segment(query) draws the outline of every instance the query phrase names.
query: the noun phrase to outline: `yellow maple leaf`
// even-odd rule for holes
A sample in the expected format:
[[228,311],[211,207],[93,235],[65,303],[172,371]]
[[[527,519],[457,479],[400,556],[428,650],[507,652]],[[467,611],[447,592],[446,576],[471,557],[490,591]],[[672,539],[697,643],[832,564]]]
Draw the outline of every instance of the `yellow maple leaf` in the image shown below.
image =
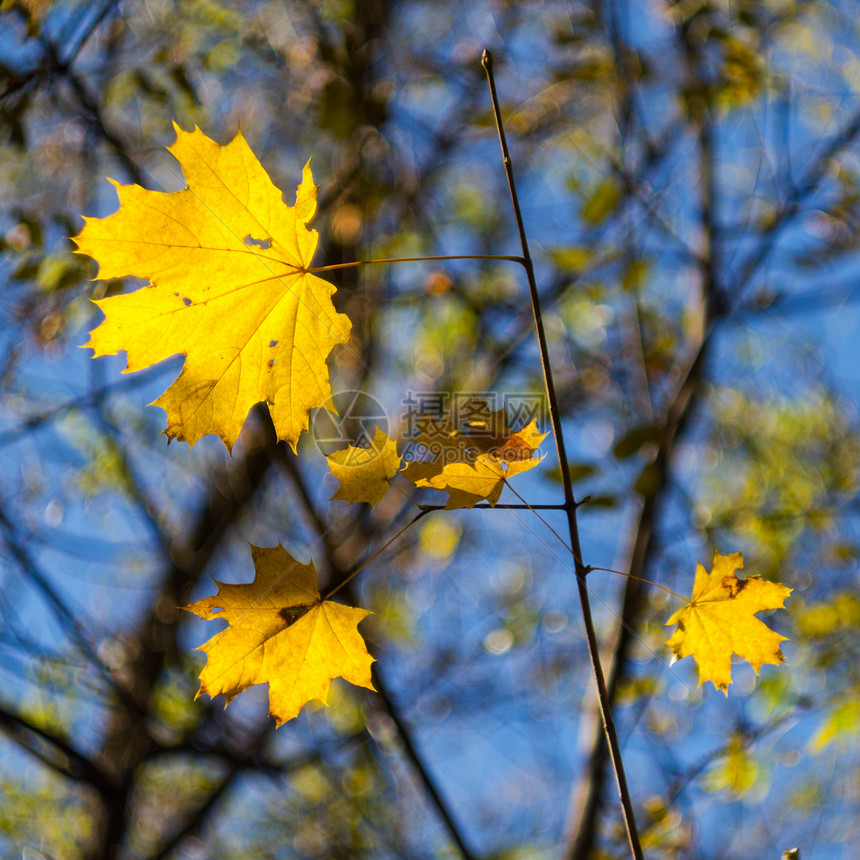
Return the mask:
[[763,664],[779,664],[785,660],[778,644],[788,638],[776,633],[755,617],[755,613],[767,609],[782,608],[792,589],[778,583],[763,580],[761,576],[750,576],[739,580],[734,571],[744,566],[741,552],[725,556],[715,553],[712,572],[708,573],[700,562],[697,567],[690,603],[673,614],[666,625],[678,624],[678,628],[667,643],[679,659],[691,655],[695,658],[699,671],[699,686],[708,680],[726,694],[731,680],[731,655],[735,653],[749,661],[757,674]]
[[420,421],[418,442],[435,456],[432,462],[412,462],[402,471],[405,477],[419,487],[430,487],[448,492],[447,509],[470,508],[482,500],[493,506],[498,502],[506,479],[535,467],[544,458],[532,456],[548,434],[539,433],[535,420],[516,432],[509,427],[505,408],[492,413],[484,400],[472,400],[464,408],[468,418],[461,429],[449,418],[441,420],[425,418]]
[[309,409],[325,405],[331,394],[326,358],[336,344],[349,342],[351,324],[346,316],[336,312],[330,299],[336,288],[307,271],[316,248],[318,233],[305,227],[315,212],[317,193],[308,162],[297,190],[296,206],[288,207],[240,133],[223,148],[196,128],[188,134],[175,125],[177,141],[169,150],[181,164],[188,188],[169,194],[115,183],[120,201],[119,211],[103,219],[89,218],[76,240],[78,251],[98,260],[100,279],[133,275],[151,281],[138,291],[96,301],[106,318],[92,333],[88,343],[97,357],[127,351],[127,372],[145,368],[178,353],[187,355],[181,375],[154,404],[167,411],[167,435],[194,444],[202,435],[217,434],[231,449],[252,406],[267,402],[278,437],[295,448],[301,432],[307,429]]
[[255,684],[269,683],[270,714],[279,725],[295,717],[307,701],[318,699],[326,703],[331,681],[339,676],[353,684],[373,690],[370,667],[374,661],[357,629],[358,623],[368,615],[368,611],[321,599],[313,564],[298,563],[282,546],[262,548],[251,545],[256,573],[254,582],[240,585],[218,583],[218,593],[183,608],[208,620],[225,619],[229,626],[197,649],[207,653],[207,662],[200,676],[201,687],[198,695],[224,695],[228,704],[242,691]]
[[373,507],[381,501],[390,486],[390,480],[394,477],[401,465],[401,459],[397,454],[396,443],[377,427],[374,438],[368,448],[351,446],[333,453],[326,458],[331,472],[342,484],[330,500],[342,500],[352,503],[367,502]]

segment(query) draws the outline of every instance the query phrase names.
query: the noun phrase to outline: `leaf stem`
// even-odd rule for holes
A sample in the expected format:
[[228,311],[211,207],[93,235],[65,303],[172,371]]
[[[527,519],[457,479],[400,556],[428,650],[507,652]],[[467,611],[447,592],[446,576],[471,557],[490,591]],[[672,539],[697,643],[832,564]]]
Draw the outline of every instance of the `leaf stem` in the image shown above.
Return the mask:
[[375,552],[353,571],[333,589],[327,593],[323,600],[328,600],[338,591],[342,588],[360,573],[363,569],[380,555],[395,541],[406,531],[419,520],[426,515],[429,511],[423,510],[404,526],[379,549]]
[[627,572],[617,570],[609,568],[595,566],[591,566],[589,570],[596,571],[600,571],[611,572],[625,577],[634,580],[648,584],[664,591],[683,601],[685,604],[690,604],[693,602],[688,598],[686,598],[670,589],[660,584],[641,577],[636,576]]
[[[521,504],[510,504],[498,503],[494,506],[487,503],[474,505],[470,510],[528,510],[532,511],[543,510],[548,510],[563,511],[567,509],[564,504],[538,504],[532,505],[527,503]],[[420,505],[423,511],[430,512],[437,510],[451,510],[445,505]]]
[[493,60],[489,50],[484,50],[482,64],[486,72],[512,205],[523,254],[524,266],[526,272],[550,415],[564,488],[565,503],[579,595],[589,655],[597,691],[602,722],[614,770],[631,853],[634,860],[644,860],[630,794],[628,787],[604,676],[590,606],[586,577],[589,569],[583,564],[576,513],[577,505],[573,492],[563,435],[562,422],[552,375],[548,348],[542,320],[539,296],[525,229],[516,191],[512,164],[505,135],[493,72]]
[[571,548],[558,533],[537,511],[533,506],[529,505],[523,497],[511,486],[510,482],[506,479],[505,483],[511,491],[525,506],[529,510],[541,521],[560,542],[568,552],[573,553]]
[[425,511],[425,507],[419,503],[392,479],[389,479],[388,484],[394,489],[401,493],[402,496],[423,512]]
[[304,269],[305,273],[315,273],[375,264],[430,261],[467,260],[491,260],[515,262],[525,266],[526,262],[523,257],[508,255],[495,255],[474,254],[468,255],[423,256],[415,257],[384,258],[354,261]]

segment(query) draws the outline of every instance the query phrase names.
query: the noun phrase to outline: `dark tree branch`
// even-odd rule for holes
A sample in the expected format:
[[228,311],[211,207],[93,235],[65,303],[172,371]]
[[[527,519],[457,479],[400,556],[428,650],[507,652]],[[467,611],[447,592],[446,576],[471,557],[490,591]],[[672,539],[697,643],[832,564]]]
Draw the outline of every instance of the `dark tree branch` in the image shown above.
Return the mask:
[[6,709],[0,709],[0,727],[10,738],[49,768],[72,780],[86,782],[103,796],[109,793],[112,786],[107,774],[85,755],[76,749],[67,739],[44,727],[35,724],[22,715]]

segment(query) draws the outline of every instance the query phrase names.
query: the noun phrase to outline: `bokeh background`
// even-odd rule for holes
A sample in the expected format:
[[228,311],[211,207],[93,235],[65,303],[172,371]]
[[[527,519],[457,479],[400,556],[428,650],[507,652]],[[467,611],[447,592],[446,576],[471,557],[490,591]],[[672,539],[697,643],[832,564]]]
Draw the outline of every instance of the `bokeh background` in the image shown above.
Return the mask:
[[[629,856],[602,742],[569,555],[529,511],[481,510],[428,514],[359,575],[347,596],[375,613],[361,627],[376,658],[377,695],[335,682],[328,709],[314,704],[276,732],[262,686],[231,703],[194,698],[203,655],[194,650],[217,629],[175,608],[253,575],[248,543],[283,546],[335,583],[412,518],[412,504],[394,491],[375,509],[327,501],[336,489],[319,449],[332,441],[331,417],[292,452],[273,443],[264,416],[253,413],[231,458],[218,439],[166,446],[163,411],[147,407],[180,371],[182,358],[124,377],[122,356],[92,360],[81,346],[100,317],[90,300],[136,286],[95,280],[95,263],[71,251],[83,215],[106,216],[118,205],[108,177],[171,192],[185,184],[165,146],[174,142],[173,121],[228,143],[239,127],[289,203],[309,155],[320,187],[318,265],[392,256],[519,253],[480,55],[491,48],[539,283],[578,498],[584,560],[689,593],[697,560],[742,550],[747,570],[794,588],[786,609],[765,619],[785,637],[786,667],[736,665],[728,698],[699,681],[691,659],[671,665],[665,620],[680,604],[665,592],[608,572],[588,575],[604,666],[646,854],[650,858],[775,858],[797,845],[804,860],[848,860],[860,854],[858,512],[860,74],[856,2],[560,2],[104,0],[3,0],[0,18],[0,714],[0,843],[4,857],[66,858],[623,858]],[[333,272],[338,307],[353,319],[353,343],[329,361],[345,439],[357,440],[379,404],[392,434],[407,444],[409,402],[478,391],[500,404],[540,399],[542,387],[523,272],[512,263],[481,261],[379,265]],[[545,462],[516,485],[532,504],[563,497],[550,444]]]

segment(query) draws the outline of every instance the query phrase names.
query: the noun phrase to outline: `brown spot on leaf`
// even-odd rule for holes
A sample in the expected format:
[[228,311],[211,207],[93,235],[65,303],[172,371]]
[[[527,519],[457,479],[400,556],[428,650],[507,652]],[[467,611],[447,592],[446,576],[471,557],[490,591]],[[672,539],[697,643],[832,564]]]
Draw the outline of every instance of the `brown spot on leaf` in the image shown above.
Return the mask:
[[285,623],[287,627],[291,626],[310,609],[310,606],[303,606],[282,607],[278,613],[281,618]]
[[739,579],[733,574],[724,577],[721,584],[725,589],[729,591],[730,599],[735,598],[747,585],[749,581],[748,579]]
[[507,462],[525,460],[530,459],[534,453],[534,449],[529,446],[524,440],[515,435],[511,435],[500,447],[495,450],[490,452],[499,459]]

